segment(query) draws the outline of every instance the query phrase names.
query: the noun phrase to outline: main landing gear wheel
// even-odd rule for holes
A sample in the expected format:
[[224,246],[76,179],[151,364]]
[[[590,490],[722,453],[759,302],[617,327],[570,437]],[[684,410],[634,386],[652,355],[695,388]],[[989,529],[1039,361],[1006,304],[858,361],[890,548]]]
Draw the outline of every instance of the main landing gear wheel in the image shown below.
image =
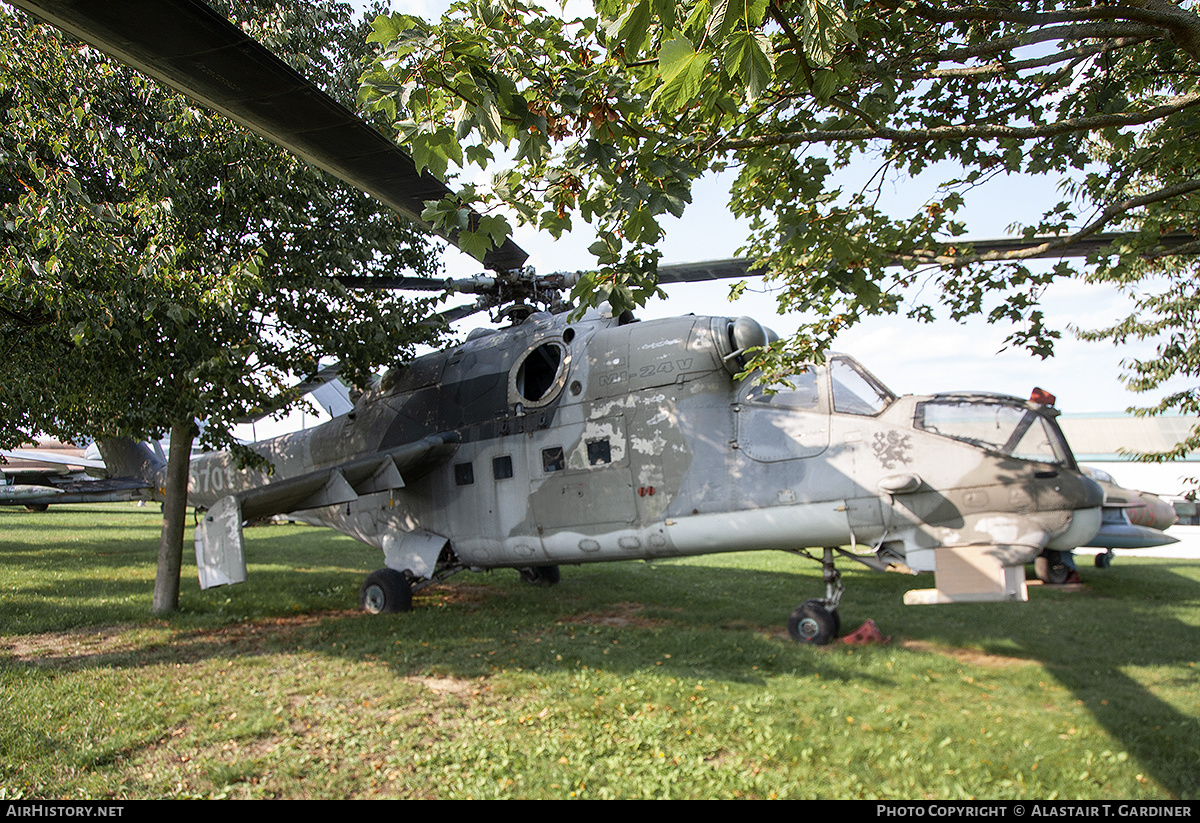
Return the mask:
[[1047,550],[1034,560],[1035,573],[1039,580],[1052,585],[1061,585],[1067,582],[1071,573],[1071,568],[1063,561],[1060,552]]
[[412,591],[410,581],[403,573],[388,568],[384,568],[371,573],[364,582],[360,590],[360,607],[371,614],[385,614],[412,611]]
[[1095,567],[1099,569],[1106,569],[1110,566],[1114,557],[1114,553],[1111,548],[1106,552],[1095,555],[1094,560]]
[[809,600],[794,610],[788,622],[788,630],[793,639],[798,642],[824,646],[836,637],[840,629],[840,620],[836,611],[829,611],[819,600]]
[[560,570],[558,565],[550,565],[548,566],[528,567],[519,569],[520,576],[523,581],[530,584],[545,587],[553,586],[560,581]]

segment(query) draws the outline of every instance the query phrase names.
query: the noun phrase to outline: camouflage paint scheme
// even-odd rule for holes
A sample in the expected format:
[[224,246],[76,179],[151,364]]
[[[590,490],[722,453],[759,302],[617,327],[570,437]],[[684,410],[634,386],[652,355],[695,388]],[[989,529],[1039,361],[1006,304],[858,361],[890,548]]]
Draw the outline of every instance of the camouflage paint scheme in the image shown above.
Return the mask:
[[[1063,440],[1053,458],[1018,459],[915,426],[921,404],[933,398],[892,396],[876,383],[878,411],[839,383],[836,374],[872,381],[851,358],[839,355],[772,395],[750,379],[739,381],[732,320],[689,316],[630,324],[591,311],[579,322],[542,313],[504,331],[476,330],[464,343],[393,370],[347,414],[318,427],[261,443],[275,474],[239,471],[223,452],[196,458],[191,469],[190,500],[210,512],[211,534],[196,537],[203,585],[234,581],[204,574],[240,551],[240,520],[293,511],[382,549],[386,565],[420,582],[464,568],[531,567],[748,550],[843,547],[877,570],[927,571],[987,578],[953,585],[954,599],[1026,599],[1023,565],[1047,548],[1067,550],[1086,543],[1099,527],[1102,495],[1097,485],[1079,472]],[[1054,434],[1053,409],[1012,398],[964,394],[961,401],[1032,413]]]

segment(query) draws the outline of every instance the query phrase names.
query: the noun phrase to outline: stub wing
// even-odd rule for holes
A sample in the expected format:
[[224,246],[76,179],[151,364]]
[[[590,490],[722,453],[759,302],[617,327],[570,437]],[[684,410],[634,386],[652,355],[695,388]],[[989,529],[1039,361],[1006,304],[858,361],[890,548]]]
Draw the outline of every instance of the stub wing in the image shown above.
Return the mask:
[[201,588],[243,582],[246,578],[245,556],[242,525],[244,521],[321,507],[351,503],[361,496],[404,488],[404,476],[418,476],[445,462],[457,451],[460,440],[456,433],[442,433],[389,450],[359,457],[336,466],[268,483],[252,489],[223,497],[208,508],[196,528],[195,547]]
[[153,499],[153,487],[142,479],[130,477],[89,480],[49,485],[12,484],[0,486],[0,505],[18,505],[36,507],[54,504],[94,503],[107,502],[123,502]]
[[1120,487],[1106,475],[1096,478],[1104,491],[1103,518],[1101,527],[1095,536],[1086,546],[1107,549],[1133,549],[1150,548],[1178,543],[1176,538],[1163,532],[1179,519],[1173,506],[1153,493]]

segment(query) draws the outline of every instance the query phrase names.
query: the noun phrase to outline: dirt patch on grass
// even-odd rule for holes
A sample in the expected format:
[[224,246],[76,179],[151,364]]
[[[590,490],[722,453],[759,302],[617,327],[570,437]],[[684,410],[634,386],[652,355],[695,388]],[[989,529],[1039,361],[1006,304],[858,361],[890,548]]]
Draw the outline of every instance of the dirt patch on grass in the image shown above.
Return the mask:
[[423,677],[417,676],[408,678],[409,680],[420,683],[433,692],[440,695],[452,694],[462,697],[475,696],[481,694],[484,689],[477,680],[445,677]]
[[943,655],[967,664],[991,668],[1003,668],[1021,665],[1030,665],[1031,661],[1021,658],[990,654],[973,649],[941,647],[924,641],[902,641],[899,645],[907,649]]
[[427,588],[415,594],[415,598],[425,597],[444,603],[477,603],[496,598],[504,593],[495,587],[483,584],[465,583],[441,583]]
[[66,657],[83,657],[133,651],[143,646],[130,635],[142,627],[130,624],[105,627],[0,638],[0,649],[6,650],[15,661],[31,663],[40,663],[47,659],[60,659]]
[[340,610],[249,621],[216,628],[174,631],[165,624],[149,625],[128,624],[28,635],[0,637],[0,650],[6,651],[10,660],[33,665],[73,667],[103,663],[118,663],[136,656],[143,662],[151,662],[162,657],[193,659],[208,655],[212,648],[221,647],[235,654],[262,652],[268,640],[274,645],[291,635],[310,628],[325,619],[359,616],[358,610]]

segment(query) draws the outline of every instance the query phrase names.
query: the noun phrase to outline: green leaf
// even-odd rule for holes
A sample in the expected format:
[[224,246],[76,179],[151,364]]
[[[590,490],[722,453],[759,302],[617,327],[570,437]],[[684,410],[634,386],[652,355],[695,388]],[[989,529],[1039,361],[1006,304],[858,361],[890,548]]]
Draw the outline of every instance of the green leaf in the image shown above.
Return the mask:
[[623,227],[626,238],[635,244],[654,245],[661,239],[661,230],[653,214],[649,210],[641,208],[634,208],[629,213]]
[[832,62],[833,54],[846,42],[857,43],[857,35],[854,26],[848,19],[840,3],[835,0],[805,0],[801,3],[802,25],[801,33],[805,50],[812,61],[818,65],[826,66]]
[[771,81],[773,76],[773,63],[769,40],[764,34],[745,31],[736,31],[729,35],[723,57],[726,70],[741,79],[745,86],[748,100],[752,102],[758,98]]
[[707,22],[704,38],[705,42],[719,44],[723,42],[727,29],[726,20],[729,9],[729,0],[715,0]]
[[767,8],[768,0],[729,0],[729,9],[727,16],[741,22],[748,28],[752,30],[757,28],[762,24]]
[[697,52],[687,38],[678,35],[662,45],[658,58],[662,83],[650,101],[660,109],[672,110],[681,108],[690,103],[698,96],[703,78],[711,60],[711,55],[706,51]]
[[447,128],[431,133],[421,133],[413,135],[410,143],[413,159],[418,169],[428,169],[435,177],[443,178],[452,159],[460,168],[463,164],[462,148],[453,131]]
[[625,10],[624,14],[608,26],[607,31],[610,38],[610,48],[623,50],[626,61],[636,60],[638,55],[644,48],[650,33],[651,9],[649,0],[641,0]]

